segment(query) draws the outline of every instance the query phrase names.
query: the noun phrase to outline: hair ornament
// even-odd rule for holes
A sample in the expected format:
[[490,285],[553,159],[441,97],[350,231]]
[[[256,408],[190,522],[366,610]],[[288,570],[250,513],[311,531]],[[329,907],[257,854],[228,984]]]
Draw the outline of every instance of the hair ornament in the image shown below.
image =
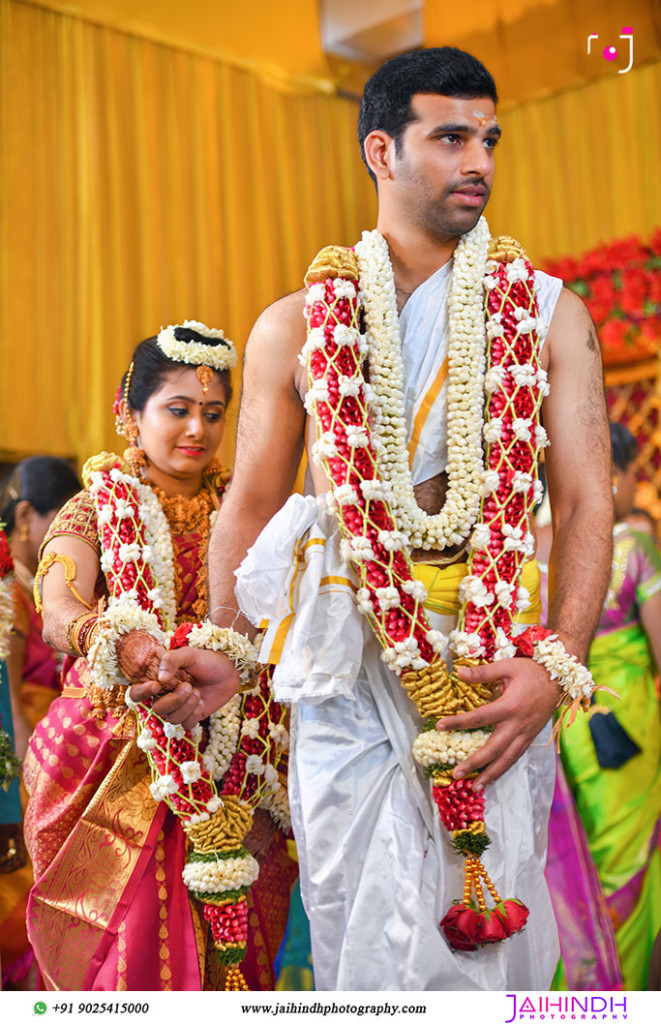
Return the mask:
[[[219,371],[230,369],[236,365],[237,357],[233,343],[224,337],[224,331],[210,328],[198,321],[186,320],[182,324],[169,326],[161,330],[157,339],[157,343],[162,352],[171,360],[197,366],[207,366]],[[210,340],[221,342],[216,345],[209,345],[202,342],[178,340],[175,333],[180,328],[189,329]]]

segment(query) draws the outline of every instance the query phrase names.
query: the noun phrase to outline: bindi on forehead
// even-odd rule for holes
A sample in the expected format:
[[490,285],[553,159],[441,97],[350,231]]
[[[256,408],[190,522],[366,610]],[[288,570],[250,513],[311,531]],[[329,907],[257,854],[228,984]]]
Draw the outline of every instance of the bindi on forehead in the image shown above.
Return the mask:
[[483,128],[488,125],[491,126],[498,126],[499,123],[496,114],[492,114],[479,110],[474,110],[471,112],[476,119],[480,128]]

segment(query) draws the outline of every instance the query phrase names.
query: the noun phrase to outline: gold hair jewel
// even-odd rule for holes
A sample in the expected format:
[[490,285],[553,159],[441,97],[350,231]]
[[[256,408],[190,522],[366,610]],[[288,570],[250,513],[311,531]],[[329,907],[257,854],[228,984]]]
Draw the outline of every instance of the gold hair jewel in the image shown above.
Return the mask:
[[196,368],[195,373],[197,378],[202,386],[203,392],[206,395],[209,389],[209,385],[213,377],[213,370],[207,365],[201,365]]

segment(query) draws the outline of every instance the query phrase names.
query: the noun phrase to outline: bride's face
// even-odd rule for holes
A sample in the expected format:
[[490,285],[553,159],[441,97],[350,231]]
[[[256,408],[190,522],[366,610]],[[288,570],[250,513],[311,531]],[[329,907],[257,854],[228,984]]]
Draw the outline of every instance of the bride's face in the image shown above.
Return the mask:
[[201,485],[202,474],[214,456],[223,434],[227,401],[224,384],[215,372],[205,392],[192,367],[170,370],[160,386],[149,398],[143,411],[134,414],[139,433],[138,443],[149,459],[147,474],[153,482],[168,492],[177,491],[182,485],[187,493]]

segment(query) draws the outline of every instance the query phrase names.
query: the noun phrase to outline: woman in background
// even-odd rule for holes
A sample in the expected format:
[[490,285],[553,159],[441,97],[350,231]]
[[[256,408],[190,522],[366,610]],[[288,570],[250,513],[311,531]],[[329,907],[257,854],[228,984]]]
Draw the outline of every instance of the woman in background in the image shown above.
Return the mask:
[[42,637],[42,618],[35,608],[33,593],[33,580],[37,569],[40,547],[49,526],[58,511],[82,486],[77,475],[65,459],[49,456],[33,456],[19,463],[8,480],[0,506],[0,522],[4,523],[10,546],[15,574],[13,628],[8,659],[16,749],[20,760],[24,758],[29,738],[34,728],[58,693],[58,677],[61,659]]
[[[634,464],[637,452],[636,440],[623,424],[611,424],[615,523],[612,579],[598,629],[590,650],[589,665],[598,687],[590,711],[561,732],[561,758],[566,778],[575,800],[613,925],[625,990],[646,989],[650,952],[661,925],[661,855],[659,849],[659,828],[661,820],[661,717],[654,680],[661,664],[661,554],[650,536],[632,531],[625,521],[631,511],[636,483]],[[571,897],[571,874],[559,862],[549,879],[555,903],[557,892],[565,903],[559,919],[578,913]],[[569,976],[571,965],[565,964]]]
[[[9,477],[0,502],[0,522],[4,523],[14,567],[13,606],[7,662],[15,748],[19,760],[23,761],[30,735],[58,693],[61,658],[42,638],[42,618],[35,608],[32,590],[34,575],[37,569],[39,548],[50,524],[59,509],[82,485],[67,460],[50,456],[32,456],[20,462]],[[3,880],[0,889],[0,951],[2,958],[2,982],[4,988],[33,988],[38,985],[34,957],[27,936],[25,921],[28,894],[33,883],[32,868],[29,862],[17,869],[15,863],[8,864],[13,869]],[[22,791],[22,803],[26,803],[26,793]]]

